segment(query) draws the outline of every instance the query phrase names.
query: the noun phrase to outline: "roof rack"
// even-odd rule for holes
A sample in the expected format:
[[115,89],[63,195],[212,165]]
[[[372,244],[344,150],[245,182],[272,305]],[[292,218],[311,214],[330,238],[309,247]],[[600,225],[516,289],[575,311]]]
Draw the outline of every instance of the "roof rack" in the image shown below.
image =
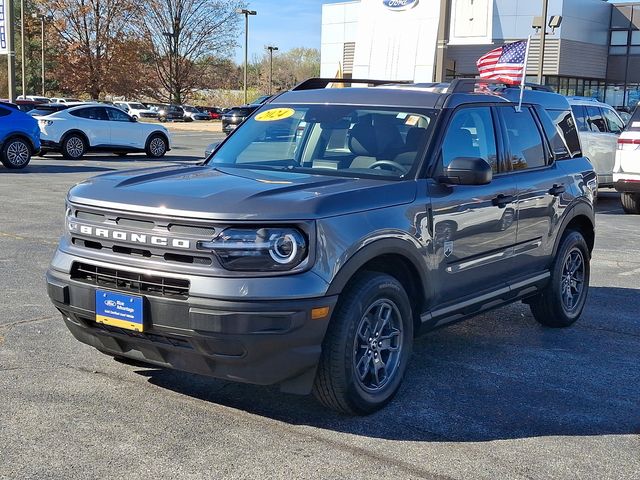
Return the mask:
[[[472,93],[478,90],[478,85],[483,85],[500,86],[504,88],[519,88],[520,85],[509,84],[502,81],[489,79],[473,78],[461,78],[459,79],[454,79],[451,83],[448,89],[448,93]],[[537,91],[554,92],[550,87],[534,83],[525,82],[525,88]]]
[[412,82],[407,81],[385,80],[363,79],[318,78],[311,78],[302,82],[291,89],[291,91],[295,91],[319,89],[325,89],[330,83],[351,84],[365,84],[369,86],[379,86],[393,84],[408,84]]

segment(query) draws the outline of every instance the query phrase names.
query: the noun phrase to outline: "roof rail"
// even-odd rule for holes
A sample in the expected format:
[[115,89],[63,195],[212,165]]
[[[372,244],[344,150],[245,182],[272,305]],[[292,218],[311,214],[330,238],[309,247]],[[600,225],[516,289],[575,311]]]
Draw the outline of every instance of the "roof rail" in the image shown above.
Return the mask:
[[353,84],[353,83],[360,84],[366,84],[370,86],[378,86],[392,84],[407,84],[412,83],[407,81],[384,80],[362,79],[350,79],[328,78],[309,78],[292,88],[291,91],[309,90],[326,88],[330,83]]
[[[478,85],[482,85],[499,86],[505,88],[519,88],[521,85],[509,84],[503,81],[489,79],[473,78],[460,78],[458,79],[454,79],[449,86],[448,93],[472,93],[478,90],[477,89]],[[537,91],[554,92],[551,88],[547,86],[534,83],[525,82],[525,88]]]

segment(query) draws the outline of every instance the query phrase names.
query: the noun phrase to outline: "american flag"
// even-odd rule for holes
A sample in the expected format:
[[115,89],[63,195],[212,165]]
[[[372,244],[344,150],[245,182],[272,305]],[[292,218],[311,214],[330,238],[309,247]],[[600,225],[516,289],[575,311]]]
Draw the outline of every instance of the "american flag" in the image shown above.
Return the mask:
[[525,67],[525,60],[528,40],[523,40],[516,42],[506,44],[489,52],[480,58],[477,62],[477,66],[480,74],[480,78],[498,80],[510,84],[519,84],[522,80]]

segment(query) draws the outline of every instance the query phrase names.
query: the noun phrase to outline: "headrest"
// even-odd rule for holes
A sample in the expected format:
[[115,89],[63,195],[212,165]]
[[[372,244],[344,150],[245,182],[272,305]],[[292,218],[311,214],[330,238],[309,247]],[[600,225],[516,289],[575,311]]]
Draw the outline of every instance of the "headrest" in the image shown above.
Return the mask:
[[349,130],[348,137],[348,145],[351,152],[358,156],[368,156],[375,157],[378,152],[378,148],[376,138],[376,133],[374,127],[370,124],[362,122],[356,124]]
[[417,151],[421,142],[423,141],[426,133],[426,128],[414,127],[409,129],[406,136],[405,144],[408,151]]

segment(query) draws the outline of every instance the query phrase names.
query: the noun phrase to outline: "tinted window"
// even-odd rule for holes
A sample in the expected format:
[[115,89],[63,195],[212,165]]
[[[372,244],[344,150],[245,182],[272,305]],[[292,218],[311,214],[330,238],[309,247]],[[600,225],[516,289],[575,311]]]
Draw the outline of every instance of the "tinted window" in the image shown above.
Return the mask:
[[442,147],[443,167],[448,166],[452,160],[459,157],[482,158],[492,166],[494,173],[498,173],[497,153],[494,127],[490,107],[468,108],[460,110],[454,114],[447,131]]
[[71,115],[82,118],[94,120],[107,120],[107,118],[103,108],[95,107],[87,107],[89,108],[84,108],[76,110],[70,112]]
[[525,108],[520,112],[516,112],[515,107],[505,107],[498,109],[501,113],[507,133],[509,155],[508,169],[516,171],[541,167],[546,165],[546,161],[541,134],[529,108]]
[[623,123],[615,112],[611,109],[607,108],[603,108],[602,110],[606,121],[609,132],[619,134],[617,133],[621,133],[624,127]]
[[590,131],[599,133],[603,133],[607,132],[606,124],[600,108],[592,106],[586,106],[586,110],[588,118],[587,122],[589,127]]
[[11,110],[8,109],[3,107],[0,107],[0,117],[2,117],[7,116],[11,114]]
[[571,111],[556,111],[550,110],[547,111],[554,123],[559,129],[563,135],[572,157],[577,157],[582,155],[581,147],[577,128]]
[[106,109],[108,114],[109,120],[113,121],[126,122],[130,122],[131,120],[129,116],[120,110],[113,108],[108,108]]
[[586,112],[584,106],[578,105],[574,105],[570,108],[572,108],[578,129],[580,131],[589,131],[589,128],[587,124]]

